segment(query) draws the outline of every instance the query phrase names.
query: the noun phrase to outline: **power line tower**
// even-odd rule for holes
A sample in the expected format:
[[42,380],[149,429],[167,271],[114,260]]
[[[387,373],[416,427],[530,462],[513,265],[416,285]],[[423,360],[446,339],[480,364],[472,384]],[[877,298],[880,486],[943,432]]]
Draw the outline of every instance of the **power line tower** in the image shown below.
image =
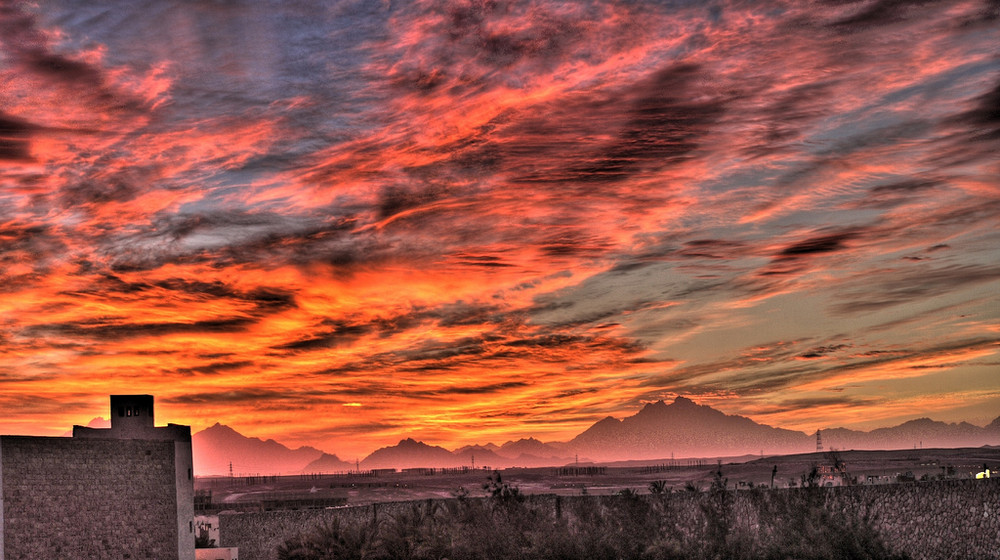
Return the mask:
[[816,435],[816,450],[817,452],[821,452],[823,451],[823,447],[821,434],[821,430],[817,430]]

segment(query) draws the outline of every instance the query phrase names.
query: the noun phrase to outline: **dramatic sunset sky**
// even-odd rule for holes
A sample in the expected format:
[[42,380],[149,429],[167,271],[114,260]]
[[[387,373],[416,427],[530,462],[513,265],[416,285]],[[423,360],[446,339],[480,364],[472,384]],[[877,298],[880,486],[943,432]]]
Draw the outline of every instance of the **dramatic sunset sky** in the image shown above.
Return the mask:
[[682,396],[771,425],[812,432],[819,427],[875,428],[922,416],[984,425],[1000,413],[1000,4],[990,1],[671,2],[615,1],[341,1],[157,0],[78,2],[0,3],[0,433],[55,435],[107,412],[109,393],[150,393],[156,396],[158,422],[186,423],[198,431],[220,420],[245,434],[316,446],[349,459],[408,436],[445,447],[526,437],[565,441],[603,417],[632,415],[646,402]]

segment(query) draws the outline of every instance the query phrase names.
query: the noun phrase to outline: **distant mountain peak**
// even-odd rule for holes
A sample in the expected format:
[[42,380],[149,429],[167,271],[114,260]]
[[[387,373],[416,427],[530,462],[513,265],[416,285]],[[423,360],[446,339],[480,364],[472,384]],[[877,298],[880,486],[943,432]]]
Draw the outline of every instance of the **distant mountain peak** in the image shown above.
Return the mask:
[[491,442],[484,445],[477,444],[462,446],[452,452],[458,454],[467,453],[484,452],[491,453],[500,448]]
[[677,396],[669,405],[663,399],[653,402],[646,403],[635,416],[640,416],[661,415],[673,413],[701,410],[715,410],[710,407],[700,405],[688,398],[681,396]]
[[665,410],[668,405],[662,400],[658,400],[660,401],[646,403],[640,410],[639,413],[656,411]]
[[811,442],[806,434],[767,426],[738,415],[728,415],[709,406],[699,405],[687,397],[677,396],[670,405],[662,401],[648,403],[635,414],[619,420],[609,417],[597,422],[569,443],[577,451],[597,459],[616,460],[624,458],[656,458],[669,457],[675,454],[685,457],[738,455],[748,453],[806,450]]
[[[206,433],[215,435],[236,434],[245,437],[233,428],[229,426],[217,422],[209,427],[204,429],[201,433]],[[253,439],[259,439],[258,437]]]
[[399,441],[398,445],[380,448],[361,460],[361,465],[365,468],[399,468],[422,467],[453,467],[460,466],[465,462],[460,458],[449,451],[439,446],[433,446],[409,437]]
[[338,472],[349,471],[355,466],[348,462],[341,460],[336,454],[331,454],[323,453],[321,456],[307,465],[302,469],[304,473],[329,472]]
[[246,473],[266,473],[270,474],[285,473],[298,473],[307,465],[324,455],[322,451],[309,447],[300,447],[293,450],[271,439],[264,441],[259,438],[245,436],[229,426],[217,422],[211,426],[192,435],[192,445],[194,470],[200,476],[225,474],[231,471],[237,474]]

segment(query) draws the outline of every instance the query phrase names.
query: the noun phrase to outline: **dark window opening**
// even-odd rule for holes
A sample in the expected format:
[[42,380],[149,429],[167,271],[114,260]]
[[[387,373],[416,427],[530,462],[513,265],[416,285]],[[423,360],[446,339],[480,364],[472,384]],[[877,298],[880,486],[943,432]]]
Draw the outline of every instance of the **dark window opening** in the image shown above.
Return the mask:
[[119,406],[118,409],[118,416],[121,417],[125,416],[125,409],[123,406]]

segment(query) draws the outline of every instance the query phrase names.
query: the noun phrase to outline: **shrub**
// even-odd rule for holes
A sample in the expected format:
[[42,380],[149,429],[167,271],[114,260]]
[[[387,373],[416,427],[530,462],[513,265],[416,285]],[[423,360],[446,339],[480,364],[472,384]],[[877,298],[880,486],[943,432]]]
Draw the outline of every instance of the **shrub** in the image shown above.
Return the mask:
[[376,537],[379,526],[374,520],[370,523],[350,524],[343,522],[338,517],[333,520],[315,527],[311,533],[298,535],[287,541],[278,548],[278,560],[365,560],[377,558]]
[[667,560],[750,559],[770,560],[897,559],[874,530],[869,519],[833,511],[827,500],[828,491],[810,484],[804,489],[771,491],[761,488],[738,493],[729,489],[720,468],[706,492],[662,493],[643,495],[629,489],[612,496],[528,497],[494,474],[484,486],[486,498],[470,498],[462,491],[453,499],[412,503],[377,521],[347,523],[338,518],[288,539],[277,549],[279,560],[369,559],[374,560],[486,559],[491,560],[548,559],[563,560]]
[[651,494],[663,494],[669,491],[666,480],[657,480],[650,482],[649,486],[649,490]]

